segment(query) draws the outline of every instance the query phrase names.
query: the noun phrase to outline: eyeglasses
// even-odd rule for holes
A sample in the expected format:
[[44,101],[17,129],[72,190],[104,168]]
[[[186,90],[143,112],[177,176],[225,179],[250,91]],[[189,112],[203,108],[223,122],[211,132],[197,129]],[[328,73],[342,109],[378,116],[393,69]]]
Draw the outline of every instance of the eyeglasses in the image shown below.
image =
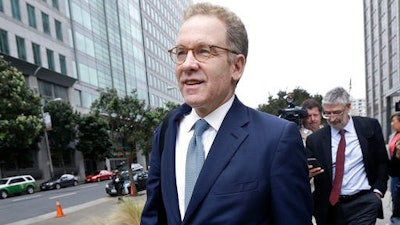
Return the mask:
[[168,51],[173,62],[177,64],[181,64],[184,63],[187,57],[189,51],[191,50],[193,55],[196,60],[200,62],[204,62],[206,61],[213,56],[217,55],[217,53],[216,49],[219,49],[227,51],[234,54],[239,54],[238,52],[222,47],[214,45],[209,45],[201,44],[203,45],[199,45],[192,48],[188,48],[184,46],[177,46],[169,50]]
[[338,117],[343,115],[344,114],[344,110],[341,111],[328,112],[324,112],[322,115],[322,116],[324,119],[328,119],[332,117]]

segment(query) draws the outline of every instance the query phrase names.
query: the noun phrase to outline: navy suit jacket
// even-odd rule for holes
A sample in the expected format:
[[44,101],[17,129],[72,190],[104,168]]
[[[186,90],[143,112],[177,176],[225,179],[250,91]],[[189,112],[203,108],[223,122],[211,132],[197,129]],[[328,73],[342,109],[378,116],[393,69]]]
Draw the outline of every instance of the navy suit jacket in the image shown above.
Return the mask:
[[147,200],[142,214],[141,225],[167,224],[172,225],[184,224],[199,225],[255,225],[282,224],[311,225],[312,201],[308,173],[306,154],[298,128],[294,123],[255,110],[245,106],[236,98],[224,119],[212,145],[199,176],[193,191],[193,195],[182,222],[179,210],[175,171],[175,143],[178,124],[183,115],[189,113],[191,109],[188,105],[183,105],[170,117],[165,134],[164,148],[160,150],[160,126],[155,130],[147,188]]
[[[365,169],[371,190],[377,189],[384,195],[387,189],[388,171],[388,163],[389,161],[382,132],[379,122],[376,119],[364,117],[354,116],[352,117],[362,152]],[[326,126],[307,137],[306,142],[306,147],[310,154],[316,157],[324,171],[325,172],[314,177],[315,190],[313,194],[315,207],[314,210],[314,214],[317,224],[327,224],[328,214],[330,209],[329,196],[333,185],[331,141],[331,130],[330,126]],[[383,210],[382,208],[379,217],[379,218],[383,218]]]

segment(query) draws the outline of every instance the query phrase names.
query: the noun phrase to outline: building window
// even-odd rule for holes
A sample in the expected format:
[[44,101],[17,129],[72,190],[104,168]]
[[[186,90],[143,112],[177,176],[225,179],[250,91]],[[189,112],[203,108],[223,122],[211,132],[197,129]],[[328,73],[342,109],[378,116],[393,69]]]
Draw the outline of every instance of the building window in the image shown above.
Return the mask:
[[67,58],[63,55],[59,54],[59,58],[60,68],[61,74],[67,75],[66,59]]
[[48,64],[48,69],[49,69],[54,71],[55,69],[54,56],[54,52],[52,50],[46,49],[47,58]]
[[35,13],[35,9],[32,5],[28,4],[27,4],[28,20],[29,26],[34,27],[32,28],[37,28]]
[[52,6],[58,10],[59,10],[59,1],[57,0],[52,0]]
[[76,102],[75,104],[76,104],[75,106],[81,107],[82,105],[82,94],[80,90],[75,89],[74,91],[75,95],[75,98],[74,98]]
[[16,35],[16,40],[18,55],[19,59],[26,60],[26,55],[25,42],[24,38],[17,36]]
[[21,21],[21,16],[20,11],[19,0],[11,0],[11,1],[12,17],[17,20]]
[[55,24],[56,38],[61,41],[63,41],[62,29],[62,25],[60,21],[56,20],[55,19]]
[[9,45],[7,31],[0,29],[0,51],[1,53],[10,54],[9,49]]
[[3,4],[3,0],[0,0],[0,12],[4,12]]
[[34,59],[34,63],[39,66],[43,65],[42,64],[41,59],[40,49],[40,45],[36,44],[37,43],[32,43],[32,50]]
[[45,13],[42,12],[41,15],[42,15],[43,31],[46,34],[50,35],[51,33],[50,34],[50,29],[49,16]]

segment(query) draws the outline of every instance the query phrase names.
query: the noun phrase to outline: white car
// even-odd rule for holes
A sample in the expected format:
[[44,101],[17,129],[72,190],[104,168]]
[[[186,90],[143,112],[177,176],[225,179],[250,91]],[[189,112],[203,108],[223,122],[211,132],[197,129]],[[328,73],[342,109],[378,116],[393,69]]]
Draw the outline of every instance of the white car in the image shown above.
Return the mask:
[[14,195],[22,193],[32,194],[37,186],[36,183],[35,179],[30,175],[19,175],[21,176],[16,176],[4,178],[0,179],[0,198],[6,198],[11,195]]

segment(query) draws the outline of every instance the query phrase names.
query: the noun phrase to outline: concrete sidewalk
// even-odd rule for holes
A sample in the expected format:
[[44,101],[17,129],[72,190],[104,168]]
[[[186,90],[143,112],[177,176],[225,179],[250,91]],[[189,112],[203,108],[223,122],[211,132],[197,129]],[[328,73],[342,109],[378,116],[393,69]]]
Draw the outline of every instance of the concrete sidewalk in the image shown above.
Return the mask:
[[[46,214],[36,217],[12,223],[5,225],[70,225],[72,224],[89,225],[107,224],[107,219],[117,208],[120,203],[117,197],[105,197],[97,200],[72,207],[66,208],[62,208],[64,216],[60,217],[56,217],[57,213],[55,208],[54,213],[50,213]],[[142,191],[135,196],[128,196],[122,197],[122,199],[131,200],[139,203],[144,204],[146,197],[146,192]]]

